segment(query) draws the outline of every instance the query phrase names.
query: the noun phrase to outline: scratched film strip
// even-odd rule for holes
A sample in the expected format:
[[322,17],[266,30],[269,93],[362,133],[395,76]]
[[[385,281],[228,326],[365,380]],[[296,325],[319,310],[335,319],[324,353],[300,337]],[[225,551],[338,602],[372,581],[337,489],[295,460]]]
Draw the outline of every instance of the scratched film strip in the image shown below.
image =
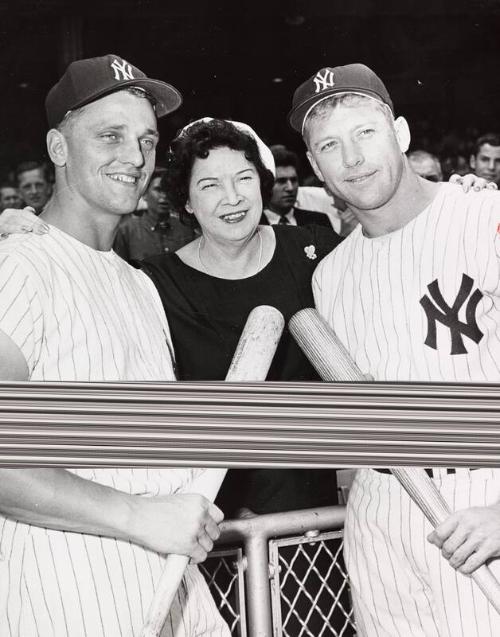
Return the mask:
[[318,467],[419,465],[424,466],[500,466],[500,386],[491,384],[298,383],[21,383],[5,382],[0,384],[0,464],[7,466],[131,466]]

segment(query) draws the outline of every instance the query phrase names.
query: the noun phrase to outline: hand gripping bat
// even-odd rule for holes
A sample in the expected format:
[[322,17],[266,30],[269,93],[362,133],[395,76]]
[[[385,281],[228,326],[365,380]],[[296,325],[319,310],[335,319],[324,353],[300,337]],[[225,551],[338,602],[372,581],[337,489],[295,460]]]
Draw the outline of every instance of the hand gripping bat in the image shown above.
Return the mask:
[[[255,308],[250,312],[240,338],[225,380],[229,382],[260,381],[265,380],[284,327],[284,319],[281,313],[273,307],[263,305]],[[171,554],[167,556],[162,574],[156,589],[140,637],[158,637],[161,631],[189,560],[188,556]],[[227,469],[207,469],[198,480],[191,483],[189,492],[202,494],[209,500],[214,501]]]

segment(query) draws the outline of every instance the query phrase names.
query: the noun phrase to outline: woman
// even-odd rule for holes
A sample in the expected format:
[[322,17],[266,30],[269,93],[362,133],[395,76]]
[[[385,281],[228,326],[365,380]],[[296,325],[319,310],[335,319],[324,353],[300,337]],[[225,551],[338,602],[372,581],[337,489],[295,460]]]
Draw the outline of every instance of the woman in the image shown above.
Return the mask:
[[[311,289],[311,276],[318,262],[339,243],[340,237],[332,230],[322,227],[258,226],[262,211],[270,196],[273,183],[273,173],[263,163],[254,133],[223,120],[198,121],[184,129],[171,145],[164,182],[171,204],[182,215],[191,215],[199,226],[201,236],[174,253],[148,259],[143,266],[155,283],[162,299],[171,330],[177,365],[177,377],[182,380],[224,380],[249,311],[259,305],[272,305],[282,312],[286,322],[297,310],[314,305]],[[219,500],[227,515],[235,514],[235,509],[246,508],[258,513],[325,505],[337,502],[334,471],[286,470],[255,470],[230,474]],[[320,380],[317,374],[285,328],[266,380]],[[227,497],[234,489],[239,501],[232,507]]]

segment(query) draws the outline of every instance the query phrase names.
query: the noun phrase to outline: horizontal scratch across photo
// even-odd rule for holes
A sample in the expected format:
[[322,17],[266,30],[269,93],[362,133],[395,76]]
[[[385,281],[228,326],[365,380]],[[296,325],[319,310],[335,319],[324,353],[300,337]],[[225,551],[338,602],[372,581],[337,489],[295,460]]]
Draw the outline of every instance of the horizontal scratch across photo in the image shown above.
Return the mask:
[[261,467],[396,466],[498,466],[500,457],[498,426],[500,419],[500,386],[492,384],[299,383],[181,383],[25,383],[5,382],[0,384],[0,464],[10,466],[187,466]]

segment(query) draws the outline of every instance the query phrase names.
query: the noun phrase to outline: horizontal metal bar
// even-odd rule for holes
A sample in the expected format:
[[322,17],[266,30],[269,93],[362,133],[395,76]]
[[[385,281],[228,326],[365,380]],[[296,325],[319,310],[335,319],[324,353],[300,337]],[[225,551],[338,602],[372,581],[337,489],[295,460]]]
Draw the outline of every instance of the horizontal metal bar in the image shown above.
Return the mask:
[[330,506],[261,515],[251,518],[223,521],[220,527],[221,535],[216,544],[222,545],[237,541],[245,541],[250,538],[258,537],[265,539],[290,535],[303,534],[312,530],[316,531],[339,529],[343,528],[345,517],[345,506]]
[[500,466],[500,386],[491,384],[296,383],[11,383],[0,383],[0,463],[9,466],[36,465],[109,466],[141,465],[168,466],[271,466],[311,467],[374,465],[405,465]]

